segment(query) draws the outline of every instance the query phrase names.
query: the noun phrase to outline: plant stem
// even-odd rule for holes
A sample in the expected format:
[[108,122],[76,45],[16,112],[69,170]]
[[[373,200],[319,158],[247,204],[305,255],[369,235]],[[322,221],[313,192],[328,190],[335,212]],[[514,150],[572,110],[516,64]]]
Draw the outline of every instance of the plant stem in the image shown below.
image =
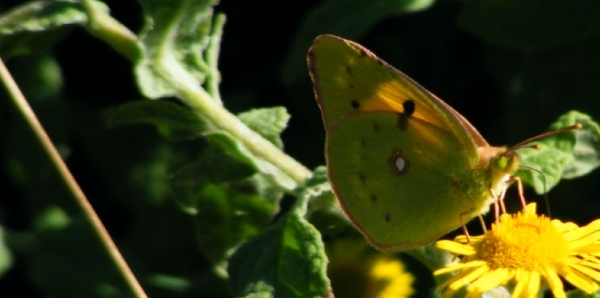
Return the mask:
[[137,46],[137,36],[119,22],[113,18],[103,10],[98,8],[91,0],[80,0],[86,10],[89,20],[86,29],[89,33],[102,40],[131,61],[137,61],[139,54],[139,50]]
[[312,172],[254,131],[249,128],[235,116],[211,98],[209,94],[203,89],[197,86],[190,86],[183,84],[178,84],[176,88],[179,92],[178,97],[193,110],[204,117],[208,119],[215,125],[221,129],[231,134],[242,142],[249,151],[256,156],[267,161],[272,164],[295,181],[297,185],[301,186],[305,184],[307,178],[311,176]]
[[[217,49],[225,19],[224,15],[217,15],[211,37],[211,46],[208,50],[207,61],[213,69],[207,79],[208,91],[198,86],[195,82],[186,84],[182,78],[185,72],[182,68],[177,70],[182,73],[176,73],[172,71],[173,65],[160,67],[165,76],[172,78],[173,87],[178,91],[179,98],[187,105],[197,113],[210,120],[219,128],[231,134],[242,142],[251,153],[272,164],[295,181],[297,185],[302,186],[307,178],[313,173],[308,169],[241,122],[238,118],[223,107],[220,98],[215,98],[211,95],[218,96],[218,88],[219,74],[216,69]],[[98,9],[87,0],[81,0],[87,8],[90,21],[87,30],[93,29],[92,34],[110,44],[131,61],[136,64],[139,53],[136,35],[130,36],[128,30],[103,11]]]
[[89,202],[81,189],[77,183],[56,149],[20,90],[2,60],[0,58],[0,79],[3,83],[10,97],[14,102],[19,111],[31,128],[48,155],[51,161],[57,169],[65,184],[73,196],[99,237],[105,248],[129,286],[132,293],[135,297],[147,297],[147,296],[125,261]]

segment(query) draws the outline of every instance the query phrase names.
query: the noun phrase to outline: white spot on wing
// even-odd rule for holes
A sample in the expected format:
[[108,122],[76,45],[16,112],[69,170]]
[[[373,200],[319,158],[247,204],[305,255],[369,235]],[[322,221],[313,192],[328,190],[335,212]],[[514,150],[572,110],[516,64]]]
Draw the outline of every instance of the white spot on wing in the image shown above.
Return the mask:
[[394,149],[391,156],[389,157],[388,162],[390,166],[392,169],[392,171],[398,175],[403,175],[407,172],[409,167],[409,163],[408,158],[407,160],[399,149]]
[[395,159],[394,164],[398,171],[401,172],[405,169],[406,165],[406,161],[403,157],[399,157]]

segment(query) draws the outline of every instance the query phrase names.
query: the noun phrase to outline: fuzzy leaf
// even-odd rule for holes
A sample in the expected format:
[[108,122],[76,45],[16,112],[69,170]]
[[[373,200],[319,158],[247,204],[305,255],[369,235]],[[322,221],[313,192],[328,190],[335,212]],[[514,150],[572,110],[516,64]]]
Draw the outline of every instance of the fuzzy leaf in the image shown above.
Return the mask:
[[255,131],[275,145],[279,148],[283,148],[283,143],[279,135],[287,126],[290,116],[284,107],[273,107],[275,108],[254,109],[238,114],[239,119],[243,122],[250,128]]
[[229,261],[228,270],[232,292],[235,297],[324,297],[331,296],[331,289],[326,274],[327,259],[319,232],[304,218],[307,202],[311,196],[309,191],[305,191],[298,199],[290,211],[273,226],[267,229],[238,248]]
[[139,36],[139,44],[142,55],[141,60],[137,62],[136,67],[138,83],[143,93],[150,98],[157,98],[177,95],[178,91],[185,89],[177,86],[198,86],[204,83],[206,77],[210,72],[210,68],[205,61],[203,54],[207,47],[210,39],[209,35],[213,18],[213,7],[219,0],[143,0],[142,4],[145,11],[145,25]]
[[208,121],[205,121],[201,116],[194,113],[188,108],[169,101],[135,101],[121,105],[110,113],[107,123],[109,127],[134,124],[151,124],[156,126],[163,135],[172,139],[192,138],[200,136],[204,132],[212,128]]
[[[43,52],[48,48],[61,39],[76,26],[82,26],[88,23],[88,19],[82,4],[77,1],[58,0],[56,1],[36,1],[27,3],[11,10],[0,16],[0,55],[5,59],[13,56],[26,55]],[[97,6],[104,11],[109,11],[106,5],[97,1],[92,1],[92,4]]]
[[517,174],[525,184],[530,185],[540,194],[553,188],[563,178],[574,178],[588,173],[599,165],[598,147],[599,149],[600,130],[597,123],[593,122],[589,116],[576,111],[572,111],[560,117],[549,129],[554,130],[579,123],[583,125],[583,129],[553,135],[532,143],[539,144],[539,149],[535,150],[531,149],[520,150],[519,154],[522,159],[522,164],[542,172],[543,174],[527,169],[520,169]]

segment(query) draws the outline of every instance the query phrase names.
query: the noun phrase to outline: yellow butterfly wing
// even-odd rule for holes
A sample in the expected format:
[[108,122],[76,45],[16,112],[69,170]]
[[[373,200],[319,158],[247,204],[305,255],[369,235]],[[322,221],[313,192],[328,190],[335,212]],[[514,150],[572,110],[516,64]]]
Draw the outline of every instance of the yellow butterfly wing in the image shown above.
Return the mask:
[[333,36],[325,35],[317,37],[308,53],[308,64],[326,130],[326,153],[329,177],[335,193],[348,217],[373,245],[384,251],[396,251],[430,242],[461,225],[461,217],[466,222],[476,215],[487,210],[490,203],[488,166],[478,167],[481,162],[480,148],[492,148],[463,117],[438,98],[358,44]]
[[442,129],[447,130],[456,135],[472,149],[489,145],[479,133],[467,120],[445,103],[405,75],[376,56],[367,49],[356,43],[333,35],[321,35],[316,38],[308,54],[308,64],[318,103],[321,109],[326,128],[330,128],[335,122],[357,111],[382,111],[402,113],[406,110],[405,103],[411,99],[419,108],[414,110],[412,116],[426,121]]

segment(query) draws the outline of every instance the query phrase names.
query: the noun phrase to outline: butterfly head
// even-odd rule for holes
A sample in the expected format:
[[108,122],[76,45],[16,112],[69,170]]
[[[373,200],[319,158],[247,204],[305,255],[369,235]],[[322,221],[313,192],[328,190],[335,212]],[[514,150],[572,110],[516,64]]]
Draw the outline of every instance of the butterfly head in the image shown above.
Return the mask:
[[505,147],[491,147],[486,150],[490,151],[488,157],[488,161],[489,188],[492,194],[497,195],[503,192],[508,185],[507,183],[520,167],[521,161],[519,154],[514,150],[508,149]]
[[485,147],[479,147],[480,165],[486,166],[487,168],[488,164],[492,172],[507,173],[511,174],[516,172],[520,165],[520,157],[514,148],[500,147],[496,147],[489,146]]
[[499,171],[511,174],[516,172],[519,168],[521,159],[518,153],[514,150],[507,150],[502,154],[497,157],[494,163],[494,165],[497,169]]

